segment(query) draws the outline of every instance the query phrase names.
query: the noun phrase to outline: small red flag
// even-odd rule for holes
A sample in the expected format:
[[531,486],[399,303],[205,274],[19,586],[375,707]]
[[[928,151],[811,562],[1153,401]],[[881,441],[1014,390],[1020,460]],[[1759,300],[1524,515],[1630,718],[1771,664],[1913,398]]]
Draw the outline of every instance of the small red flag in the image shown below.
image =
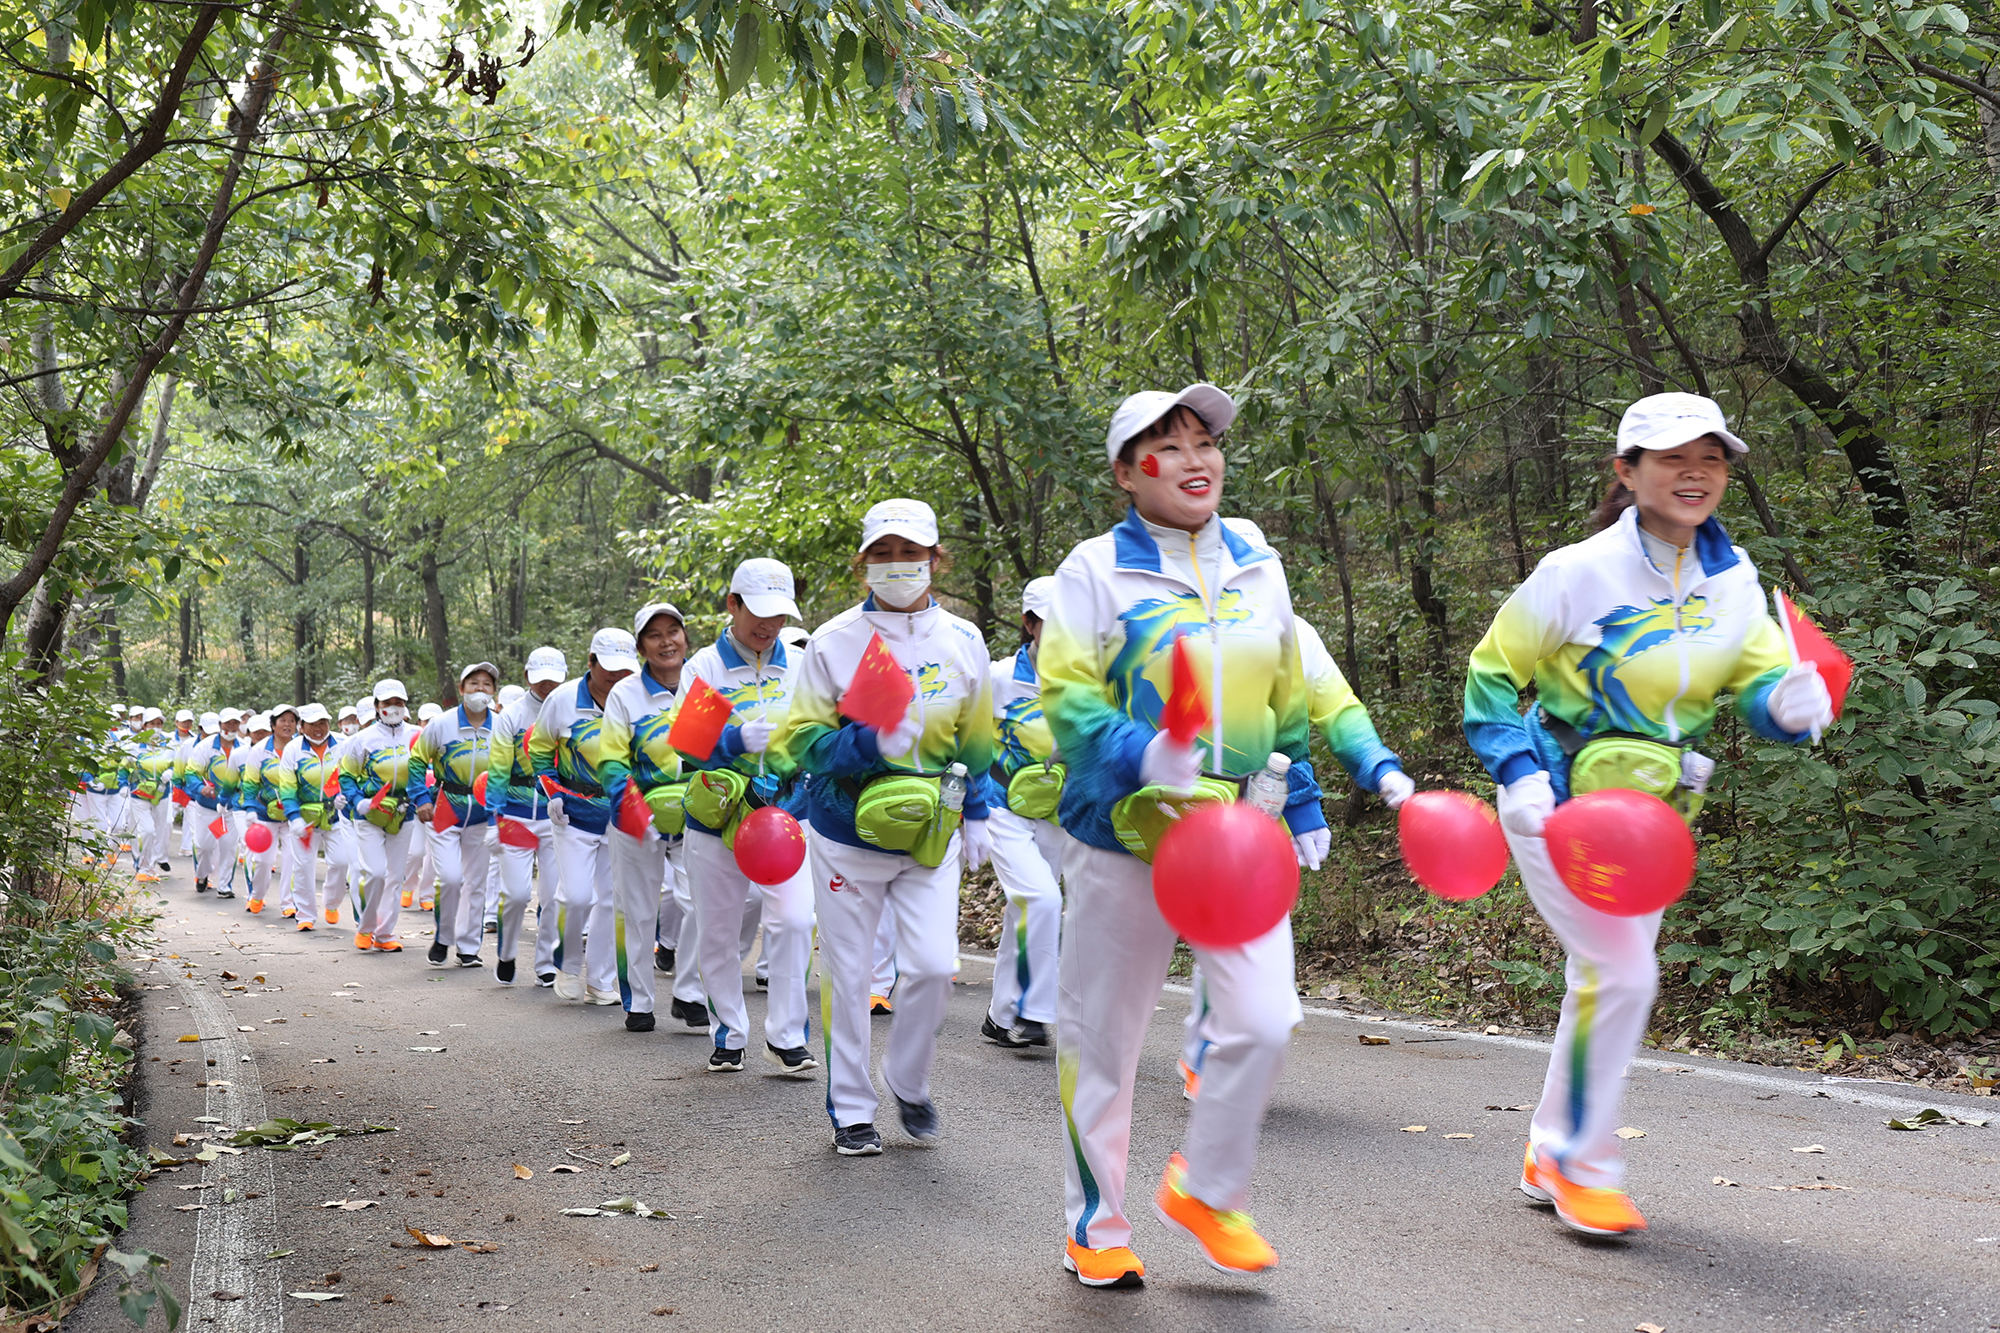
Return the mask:
[[1781,589],[1773,589],[1779,604],[1787,639],[1797,662],[1815,664],[1831,697],[1833,717],[1837,720],[1841,715],[1854,672],[1854,664],[1791,600]]
[[915,699],[915,687],[877,632],[873,634],[861,657],[851,682],[838,705],[840,713],[884,733],[892,731],[902,723],[910,704]]
[[371,801],[369,808],[373,810],[379,810],[390,794],[390,787],[385,784]]
[[643,839],[652,822],[651,809],[635,781],[627,781],[617,809],[616,824],[620,831],[636,839]]
[[323,793],[326,797],[331,798],[337,795],[340,789],[338,772],[336,771],[328,774],[323,784]]
[[457,826],[458,822],[456,812],[448,795],[439,794],[435,801],[432,820],[434,831],[443,832]]
[[1173,648],[1171,692],[1162,709],[1161,724],[1177,745],[1190,745],[1211,718],[1209,707],[1199,684],[1184,635],[1176,637]]
[[698,676],[679,709],[669,731],[668,742],[673,748],[699,761],[706,761],[711,757],[734,709],[727,698]]
[[519,820],[503,816],[499,822],[499,840],[503,845],[532,850],[538,848],[538,838],[534,832]]
[[221,838],[224,834],[226,827],[226,820],[222,817],[217,817],[208,827],[211,836],[215,838]]
[[174,805],[187,806],[191,800],[185,790],[176,787],[172,792],[170,799]]

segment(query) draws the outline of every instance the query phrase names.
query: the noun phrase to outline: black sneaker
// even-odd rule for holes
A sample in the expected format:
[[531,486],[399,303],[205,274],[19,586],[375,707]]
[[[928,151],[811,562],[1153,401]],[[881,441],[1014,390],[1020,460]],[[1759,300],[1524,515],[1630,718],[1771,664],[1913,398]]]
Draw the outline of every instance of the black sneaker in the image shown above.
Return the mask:
[[1026,1042],[1016,1038],[1012,1030],[1000,1027],[989,1015],[983,1017],[981,1031],[983,1036],[998,1045],[1009,1048],[1020,1048],[1026,1046]]
[[787,1074],[803,1074],[818,1068],[818,1064],[805,1046],[789,1048],[779,1048],[767,1041],[763,1058]]
[[1048,1028],[1042,1021],[1018,1019],[1010,1030],[1010,1034],[1015,1040],[1015,1045],[1045,1047],[1049,1044],[1050,1037]]
[[656,944],[654,959],[655,970],[662,973],[674,973],[676,959],[674,950],[665,946]]
[[502,984],[513,984],[516,971],[516,959],[505,959],[497,961],[495,970],[497,981]]
[[864,1123],[836,1128],[833,1135],[833,1145],[837,1153],[846,1156],[879,1155],[883,1150],[882,1140],[873,1125]]
[[198,894],[208,892],[210,889],[209,881],[205,878],[197,878],[195,886],[195,890]]
[[483,966],[483,960],[478,953],[469,954],[461,952],[457,956],[459,968],[479,968]]
[[219,900],[232,900],[237,896],[231,888],[225,887],[214,891],[215,898]]
[[497,934],[498,929],[498,925],[497,921],[488,920],[483,924],[483,934]]
[[536,984],[538,988],[550,988],[554,986],[557,974],[553,972],[537,974]]
[[449,954],[448,948],[440,942],[434,941],[427,951],[427,960],[430,965],[440,967],[446,965]]
[[625,1029],[632,1032],[650,1032],[654,1030],[656,1025],[655,1015],[651,1012],[632,1012],[625,1015]]
[[710,1027],[710,1015],[705,1005],[698,1005],[675,997],[671,1002],[670,1010],[673,1017],[682,1021],[690,1028],[705,1031]]
[[163,873],[171,873],[172,869],[172,865],[170,861],[163,860],[157,863],[159,870]]
[[768,990],[769,980],[767,975],[761,974],[757,974],[754,978],[756,988],[762,990]]
[[927,1100],[923,1102],[908,1102],[898,1096],[896,1100],[903,1130],[914,1140],[920,1143],[935,1142],[941,1135],[941,1118],[933,1101]]
[[741,1072],[744,1067],[744,1052],[740,1050],[730,1050],[722,1048],[716,1048],[712,1050],[706,1066],[708,1072]]

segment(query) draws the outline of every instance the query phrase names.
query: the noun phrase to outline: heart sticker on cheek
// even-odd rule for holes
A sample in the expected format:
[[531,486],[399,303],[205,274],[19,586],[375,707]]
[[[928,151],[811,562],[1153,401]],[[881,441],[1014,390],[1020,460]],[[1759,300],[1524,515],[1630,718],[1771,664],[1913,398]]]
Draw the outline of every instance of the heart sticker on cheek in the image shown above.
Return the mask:
[[1140,471],[1149,478],[1156,478],[1161,474],[1157,455],[1148,455],[1140,461]]

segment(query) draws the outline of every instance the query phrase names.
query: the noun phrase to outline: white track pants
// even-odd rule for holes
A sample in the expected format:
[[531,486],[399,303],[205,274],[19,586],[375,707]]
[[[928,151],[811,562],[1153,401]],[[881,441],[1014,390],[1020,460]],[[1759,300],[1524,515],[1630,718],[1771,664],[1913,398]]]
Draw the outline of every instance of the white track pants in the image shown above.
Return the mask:
[[1052,821],[1026,819],[997,806],[990,815],[995,872],[1006,899],[996,953],[989,1018],[1002,1029],[1011,1027],[1017,1017],[1047,1024],[1056,1019],[1057,961],[1062,912],[1059,884],[1063,833]]
[[[742,988],[744,904],[758,888],[744,875],[720,836],[691,829],[683,837],[698,929],[697,962],[714,1024],[714,1042],[718,1048],[743,1049],[747,1046],[748,1016]],[[807,1026],[806,978],[811,956],[814,913],[811,866],[803,863],[797,873],[784,883],[762,887],[760,916],[763,929],[762,962],[768,963],[768,990],[765,1037],[769,1044],[785,1050],[805,1045]]]
[[361,875],[361,908],[356,931],[378,941],[394,941],[401,908],[398,886],[406,879],[416,824],[408,820],[396,834],[389,835],[372,823],[360,818],[352,823]]
[[1535,1150],[1553,1155],[1567,1179],[1585,1186],[1618,1187],[1624,1172],[1623,1142],[1617,1138],[1626,1068],[1642,1042],[1657,988],[1656,943],[1662,912],[1636,917],[1616,917],[1587,906],[1564,886],[1554,869],[1543,838],[1520,838],[1510,832],[1506,837],[1532,902],[1566,950],[1566,991],[1541,1098],[1531,1122],[1530,1140]]
[[[209,880],[213,888],[224,887],[213,882],[219,878],[226,878],[233,866],[236,844],[235,832],[227,812],[196,805],[190,807],[196,833],[196,875],[198,879]],[[218,821],[223,825],[219,835],[212,831]]]
[[870,991],[872,996],[890,997],[893,993],[897,978],[895,917],[893,913],[884,913],[881,918],[872,950],[871,977]]
[[1184,1036],[1182,1062],[1197,1074],[1201,1072],[1209,1042],[1207,1034],[1208,1022],[1208,1001],[1205,979],[1197,962],[1190,976],[1190,1009],[1184,1024]]
[[667,854],[668,868],[671,876],[670,891],[680,911],[680,918],[674,942],[676,960],[672,997],[687,1003],[706,1007],[706,994],[703,988],[697,959],[699,934],[688,875],[685,836],[669,845]]
[[649,825],[644,839],[636,839],[614,828],[605,835],[608,844],[614,888],[616,948],[616,972],[621,1002],[627,1013],[654,1013],[656,998],[652,952],[668,876],[667,845]]
[[615,895],[607,833],[588,833],[573,823],[554,829],[555,850],[561,864],[561,882],[558,893],[560,937],[555,956],[556,969],[582,976],[588,986],[609,993],[617,986],[616,957]]
[[487,855],[487,871],[481,903],[481,918],[482,932],[485,925],[497,922],[498,905],[501,880],[499,846],[497,834],[497,822],[490,817],[484,826]]
[[404,895],[413,906],[434,902],[433,891],[436,875],[431,846],[433,830],[427,822],[408,818],[404,825],[410,832],[410,842],[403,875],[391,883],[399,891],[399,903]]
[[178,806],[181,832],[181,854],[185,856],[193,856],[202,811],[199,805],[190,800],[187,804]]
[[[337,915],[349,890],[349,867],[352,861],[352,833],[345,824],[337,821],[329,828],[309,827],[310,842],[293,842],[295,860],[293,902],[302,919],[322,920],[325,912],[330,911]],[[322,853],[325,867],[323,887],[319,871]]]
[[283,850],[282,884],[279,900],[280,908],[291,907],[301,922],[316,921],[318,897],[318,853],[326,837],[325,832],[309,825],[307,831],[308,842],[292,834],[288,823],[280,843]]
[[836,1128],[872,1122],[879,1101],[870,1076],[871,1038],[869,999],[877,932],[884,914],[895,922],[898,989],[883,1065],[884,1079],[892,1093],[905,1101],[927,1102],[937,1037],[946,1013],[957,949],[956,931],[961,849],[956,834],[940,867],[925,867],[908,856],[849,846],[820,836],[809,837],[809,855],[821,943],[821,1005],[828,1083],[827,1108]]
[[[1131,1234],[1125,1199],[1134,1082],[1144,1040],[1174,952],[1176,936],[1154,905],[1150,867],[1129,855],[1100,850],[1065,835],[1064,877],[1068,898],[1061,949],[1058,1027],[1059,1079],[1064,1113],[1067,1232],[1077,1243],[1094,1248],[1128,1245]],[[1281,1074],[1291,1030],[1304,1018],[1295,990],[1290,918],[1261,937],[1233,950],[1196,949],[1211,1000],[1207,1070],[1183,1138],[1187,1191],[1215,1209],[1240,1210],[1245,1206],[1266,1104]]]
[[434,939],[460,954],[476,957],[481,951],[485,886],[488,867],[487,826],[483,824],[470,826],[458,825],[431,834],[432,858],[440,884],[434,902]]
[[157,873],[160,863],[166,860],[173,808],[165,798],[153,802],[135,801],[139,836],[137,840],[139,868],[148,873]]
[[560,911],[558,906],[561,878],[550,820],[545,819],[513,819],[536,836],[535,847],[518,847],[500,843],[501,885],[497,957],[501,960],[516,960],[526,911],[532,899],[537,907],[537,930],[534,952],[534,972],[537,978],[556,971],[555,954],[559,936]]
[[276,822],[254,815],[250,823],[263,828],[270,837],[269,845],[264,852],[247,852],[250,887],[249,899],[253,902],[263,902],[272,897],[274,888],[280,896],[284,891],[285,846],[290,832],[285,822]]

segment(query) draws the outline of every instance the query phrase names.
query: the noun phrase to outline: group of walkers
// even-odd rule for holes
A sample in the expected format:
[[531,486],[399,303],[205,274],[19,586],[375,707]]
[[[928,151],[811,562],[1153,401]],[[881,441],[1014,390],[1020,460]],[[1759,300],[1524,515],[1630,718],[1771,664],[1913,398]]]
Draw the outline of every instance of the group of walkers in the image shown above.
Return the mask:
[[[741,1071],[750,1042],[743,965],[756,949],[765,1061],[788,1076],[824,1069],[833,1147],[847,1157],[881,1153],[870,1015],[891,1014],[881,1074],[905,1135],[924,1144],[944,1131],[930,1082],[957,961],[960,882],[989,859],[1006,898],[984,1038],[1008,1049],[1055,1045],[1066,1205],[1064,1267],[1090,1286],[1139,1285],[1126,1187],[1137,1064],[1177,940],[1153,900],[1150,863],[1160,836],[1192,801],[1237,799],[1254,776],[1273,774],[1285,795],[1274,803],[1302,867],[1318,867],[1331,846],[1308,738],[1316,729],[1351,782],[1397,809],[1416,790],[1310,625],[1296,615],[1281,554],[1254,523],[1219,516],[1234,401],[1218,387],[1129,396],[1110,420],[1104,459],[1131,510],[1024,589],[1019,650],[994,661],[978,628],[944,607],[933,588],[949,562],[930,506],[898,498],[866,509],[852,569],[866,596],[807,635],[787,566],[757,557],[733,570],[719,637],[691,654],[686,616],[663,601],[593,635],[580,670],[555,646],[530,653],[518,684],[488,661],[458,671],[456,701],[409,718],[409,691],[392,678],[334,716],[318,704],[176,716],[136,707],[118,732],[118,772],[84,776],[81,815],[132,844],[140,881],[166,868],[175,808],[200,893],[233,898],[240,871],[250,913],[275,909],[305,931],[353,919],[357,950],[395,954],[402,909],[431,912],[430,964],[483,968],[483,934],[495,934],[494,979],[512,986],[533,900],[532,980],[567,1002],[622,1007],[630,1031],[655,1029],[656,977],[671,975],[669,1019],[712,1034],[708,1070]],[[1712,765],[1694,752],[1726,693],[1760,734],[1797,743],[1831,721],[1819,675],[1791,661],[1749,561],[1713,517],[1741,442],[1709,399],[1662,393],[1627,409],[1597,535],[1550,554],[1507,602],[1471,657],[1465,732],[1498,785],[1501,822],[1533,902],[1568,951],[1568,992],[1519,1187],[1575,1229],[1607,1236],[1645,1229],[1622,1181],[1617,1103],[1655,991],[1658,915],[1614,918],[1563,888],[1541,834],[1557,802],[1606,786],[1645,786],[1692,816]],[[1180,1073],[1191,1114],[1153,1194],[1156,1214],[1223,1272],[1259,1273],[1278,1260],[1245,1211],[1262,1122],[1301,1014],[1289,919],[1240,947],[1193,949],[1197,978]],[[760,885],[736,864],[735,839],[749,813],[771,805],[795,815],[808,847],[795,875]],[[884,651],[910,683],[911,702],[893,726],[842,711],[857,674]],[[1208,724],[1188,743],[1162,727],[1178,640],[1203,684]],[[721,699],[727,719],[707,754],[676,749],[677,722]],[[806,987],[815,951],[821,970],[816,1021]]]

